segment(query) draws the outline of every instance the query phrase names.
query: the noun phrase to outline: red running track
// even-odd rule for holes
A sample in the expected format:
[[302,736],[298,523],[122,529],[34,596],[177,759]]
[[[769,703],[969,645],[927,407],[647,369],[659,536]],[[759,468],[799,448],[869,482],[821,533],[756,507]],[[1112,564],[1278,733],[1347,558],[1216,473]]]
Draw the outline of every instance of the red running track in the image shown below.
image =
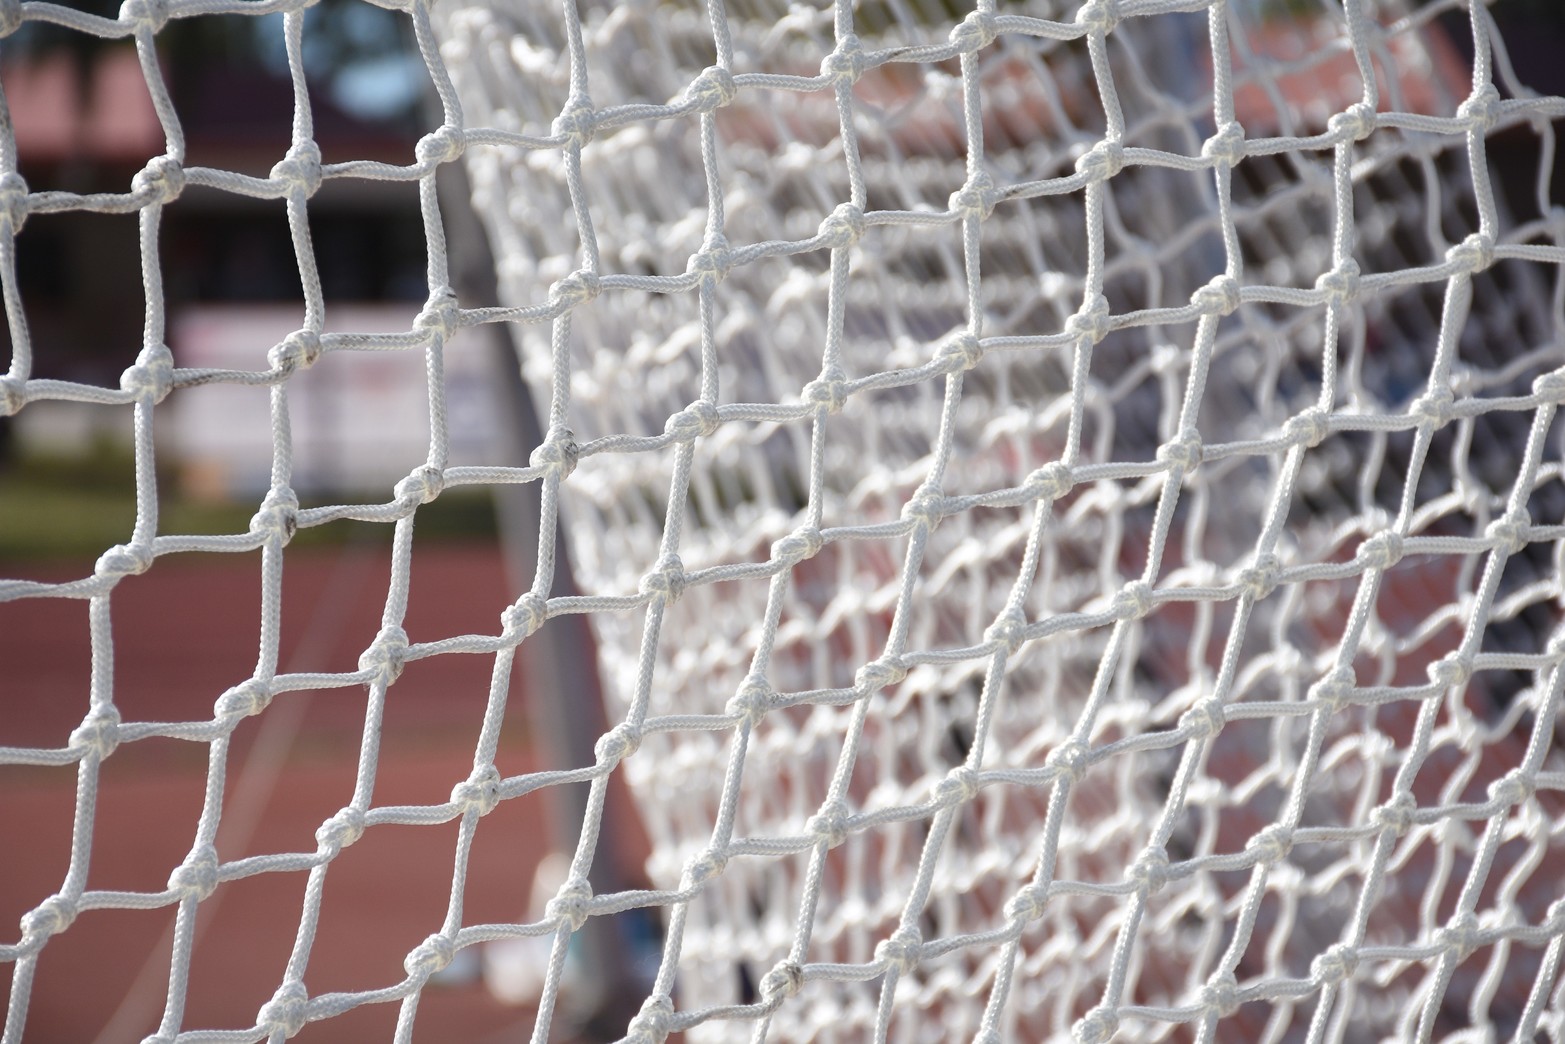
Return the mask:
[[[208,720],[218,694],[252,674],[258,650],[260,603],[259,555],[163,557],[146,575],[127,578],[113,595],[115,699],[125,721]],[[236,732],[219,851],[224,860],[262,853],[314,851],[314,830],[352,796],[366,689],[354,687],[284,695]],[[326,878],[320,926],[305,979],[310,993],[381,988],[401,981],[403,956],[441,925],[449,893],[456,831],[455,822],[436,827],[375,827],[333,861]],[[23,1040],[34,1044],[87,1044],[96,1040],[135,1041],[155,1029],[164,1007],[171,908],[155,911],[90,911],[49,942],[39,961]],[[158,891],[192,844],[206,779],[207,745],[155,738],[122,746],[104,763],[88,887]],[[224,885],[203,905],[183,1028],[246,1028],[280,981],[299,921],[305,873],[268,873]],[[492,656],[452,655],[412,663],[389,694],[373,804],[440,803],[467,776],[487,694]],[[0,746],[61,747],[86,710],[90,664],[85,600],[31,599],[0,604]],[[378,629],[389,573],[389,549],[352,546],[286,553],[281,670],[351,671]],[[0,766],[0,926],[9,925],[59,887],[69,862],[76,769]],[[498,614],[510,599],[498,548],[434,544],[415,554],[406,629],[414,642],[467,633],[498,633]],[[525,916],[532,874],[550,839],[547,791],[499,805],[478,830],[468,872],[463,923],[509,922]],[[477,981],[425,989],[414,1040],[517,1040],[533,1013],[499,1004]],[[296,1041],[389,1041],[398,1005],[381,1003],[306,1027]],[[516,672],[498,762],[506,776],[535,768]],[[11,565],[2,575],[62,580],[90,573],[91,564]],[[0,967],[0,1006],[8,998],[11,966]],[[18,929],[0,927],[2,941],[15,942]]]

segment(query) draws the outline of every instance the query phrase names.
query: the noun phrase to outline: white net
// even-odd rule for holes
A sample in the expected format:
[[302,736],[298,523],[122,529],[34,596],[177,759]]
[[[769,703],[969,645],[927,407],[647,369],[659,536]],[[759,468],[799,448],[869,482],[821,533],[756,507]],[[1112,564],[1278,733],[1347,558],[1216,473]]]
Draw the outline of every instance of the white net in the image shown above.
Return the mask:
[[[533,1038],[548,1039],[573,934],[596,918],[651,907],[664,917],[663,960],[628,1037],[948,1040],[1560,1038],[1565,917],[1565,764],[1559,752],[1562,463],[1557,406],[1565,400],[1565,214],[1549,196],[1555,129],[1565,105],[1518,84],[1484,6],[1135,0],[1012,4],[566,4],[405,5],[445,114],[410,166],[320,161],[302,69],[303,3],[128,0],[117,22],[15,0],[0,7],[0,32],[40,19],[99,36],[134,36],[169,145],[120,196],[27,191],[9,134],[0,132],[0,269],[13,345],[5,412],[51,397],[134,409],[138,479],[136,529],[82,580],[0,582],[0,598],[89,598],[94,681],[86,720],[60,748],[0,748],[0,763],[76,766],[80,781],[71,869],[0,953],[14,968],[4,1044],[22,1040],[31,981],[48,943],[87,910],[178,908],[161,1040],[275,1041],[364,1003],[400,1003],[397,1039],[410,1039],[427,982],[463,948],[498,939],[550,938]],[[248,372],[181,369],[165,345],[158,216],[192,184],[286,202],[305,296],[302,327]],[[264,580],[258,665],[201,721],[125,722],[114,704],[110,603],[115,584],[173,552],[261,553]],[[140,212],[147,313],[143,350],[116,390],[33,377],[13,239],[27,215],[70,210]],[[307,853],[218,859],[227,745],[240,722],[307,688],[369,686],[359,787]],[[324,352],[423,351],[428,361],[430,456],[383,504],[300,506],[290,483],[289,389]],[[265,178],[185,165],[178,117],[162,87],[153,36],[171,17],[282,12],[298,102],[292,150]],[[458,821],[451,906],[397,980],[370,991],[312,994],[306,972],[333,860],[368,829]],[[544,504],[533,589],[504,611],[496,634],[407,639],[415,513],[452,486],[536,482]],[[323,177],[417,180],[429,252],[429,303],[405,335],[328,334],[306,210]],[[158,402],[216,381],[271,395],[273,487],[246,533],[197,537],[160,532],[152,431]],[[159,893],[92,891],[86,885],[99,768],[118,746],[169,735],[209,745],[212,769],[189,857]],[[283,548],[296,529],[351,518],[396,526],[383,629],[352,672],[278,673]],[[458,652],[493,655],[494,680],[471,775],[439,806],[376,805],[377,722],[404,663]],[[592,765],[502,777],[494,755],[517,646],[564,614],[589,614],[600,642],[612,722]],[[197,906],[228,882],[260,873],[308,874],[295,948],[273,998],[247,1027],[184,1026]],[[482,818],[500,804],[591,787],[566,882],[534,922],[464,923],[465,862]],[[450,465],[442,353],[457,328],[511,323],[548,429],[528,468]],[[504,307],[464,307],[451,292],[434,171],[464,156],[496,256]],[[652,840],[651,889],[594,895],[587,882],[613,775],[629,781]],[[551,597],[560,516],[584,594]],[[1498,190],[1490,149],[1509,148],[1519,191]]]

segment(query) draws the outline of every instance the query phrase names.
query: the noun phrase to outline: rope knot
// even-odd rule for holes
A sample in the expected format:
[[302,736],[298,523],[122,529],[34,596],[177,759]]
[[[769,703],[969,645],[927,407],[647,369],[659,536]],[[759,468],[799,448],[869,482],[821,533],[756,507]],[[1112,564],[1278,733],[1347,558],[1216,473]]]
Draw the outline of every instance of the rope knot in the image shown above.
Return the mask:
[[168,880],[168,889],[180,893],[181,899],[194,899],[198,902],[206,900],[216,889],[219,882],[219,865],[218,854],[211,844],[197,846],[188,854],[184,862],[172,872]]
[[834,86],[845,86],[850,88],[862,75],[864,67],[864,57],[861,45],[856,36],[851,36],[838,41],[835,49],[823,59],[820,70],[821,77],[826,79]]
[[939,487],[926,482],[916,490],[913,496],[903,507],[901,514],[903,520],[932,529],[941,521],[945,514],[945,498],[943,492]]
[[530,466],[557,473],[561,480],[567,478],[575,469],[578,463],[580,452],[572,431],[565,428],[551,428],[544,442],[540,443],[531,454],[529,460]]
[[702,399],[692,403],[684,409],[670,416],[665,425],[665,434],[679,442],[690,442],[698,437],[709,436],[717,430],[720,424],[720,419],[717,406],[708,400]]
[[1481,233],[1473,233],[1447,251],[1446,256],[1447,262],[1455,265],[1459,272],[1473,273],[1482,272],[1494,263],[1494,244],[1490,237]]
[[322,355],[322,347],[319,332],[301,329],[293,332],[268,352],[268,361],[272,368],[287,376],[298,370],[311,368]]
[[537,593],[529,591],[521,596],[501,613],[503,636],[508,642],[519,642],[537,632],[548,619],[547,599]]
[[1233,166],[1240,162],[1246,154],[1245,134],[1242,124],[1231,120],[1218,128],[1216,133],[1202,144],[1201,156],[1216,165]]
[[1250,838],[1245,851],[1255,854],[1259,862],[1271,865],[1286,859],[1291,852],[1294,843],[1292,831],[1279,824],[1275,824],[1260,831]]
[[851,247],[862,237],[867,227],[864,213],[861,208],[849,202],[840,204],[824,219],[818,229],[817,236],[825,246],[834,249]]
[[920,961],[922,954],[922,938],[918,928],[911,926],[904,926],[899,928],[888,938],[880,942],[876,947],[875,956],[877,962],[885,962],[889,968],[904,974],[911,972]]
[[1532,382],[1532,391],[1533,395],[1556,405],[1565,404],[1565,368],[1560,368],[1538,377]]
[[949,197],[948,210],[963,219],[972,218],[985,219],[989,217],[997,200],[993,178],[988,173],[979,171],[970,176],[963,186]]
[[[7,222],[12,235],[18,233],[25,222],[29,209],[28,203],[29,191],[25,180],[17,173],[9,172],[0,176],[0,218]],[[0,10],[0,20],[5,16]],[[0,36],[9,35],[0,32]]]
[[1420,426],[1441,427],[1451,418],[1451,406],[1454,400],[1454,393],[1448,387],[1438,387],[1430,389],[1410,402],[1408,406],[1408,414],[1417,420]]
[[599,767],[612,768],[639,749],[643,736],[641,729],[629,722],[622,722],[601,736],[595,745],[594,752]]
[[1183,713],[1178,721],[1178,727],[1182,730],[1188,729],[1193,739],[1205,739],[1217,734],[1227,724],[1222,701],[1215,697],[1208,697],[1198,701]]
[[1161,890],[1169,880],[1169,871],[1170,863],[1165,847],[1149,845],[1128,869],[1126,875],[1127,880],[1136,884],[1139,891],[1145,896],[1149,896]]
[[1371,815],[1371,823],[1382,833],[1389,831],[1396,837],[1401,837],[1411,829],[1417,809],[1416,799],[1409,793],[1402,792],[1396,794],[1384,804],[1375,808]]
[[1528,512],[1522,507],[1509,512],[1491,522],[1485,529],[1485,537],[1498,549],[1512,555],[1519,553],[1529,542],[1532,522]]
[[461,157],[466,147],[465,132],[459,127],[447,124],[419,139],[415,147],[415,156],[419,166],[437,165],[453,162]]
[[154,34],[160,32],[169,21],[169,14],[165,0],[126,0],[119,9],[118,21],[135,32],[144,28]]
[[1199,431],[1193,427],[1187,427],[1179,432],[1171,441],[1160,446],[1156,456],[1160,461],[1169,465],[1171,471],[1176,471],[1182,476],[1200,465],[1203,458],[1203,446]]
[[1314,448],[1320,444],[1331,432],[1330,414],[1319,406],[1308,408],[1288,420],[1283,427],[1283,435],[1291,444]]
[[314,835],[320,849],[334,855],[341,850],[357,842],[363,835],[366,828],[364,812],[350,805],[341,809],[318,827]]
[[161,402],[171,390],[173,381],[173,356],[169,348],[161,344],[145,346],[139,353],[135,364],[123,371],[120,380],[121,390],[141,398],[149,398],[153,404]]
[[682,879],[682,888],[686,889],[700,886],[706,881],[720,874],[726,866],[727,858],[725,854],[709,848],[692,859],[685,867]]
[[1532,776],[1520,768],[1516,768],[1491,784],[1488,790],[1490,800],[1498,803],[1503,807],[1511,807],[1529,800],[1535,792],[1536,784]]
[[561,306],[568,310],[597,297],[601,292],[601,278],[597,273],[583,269],[572,273],[554,284],[550,289],[549,299],[552,305]]
[[358,661],[359,670],[371,674],[365,682],[372,684],[379,682],[388,686],[396,680],[402,672],[409,643],[405,632],[400,626],[390,625],[382,628],[372,643],[361,655]]
[[971,12],[951,30],[948,36],[949,42],[956,47],[959,53],[973,53],[993,42],[997,35],[993,14],[979,10]]
[[1118,4],[1113,0],[1090,0],[1076,14],[1075,23],[1089,33],[1111,33],[1119,22]]
[[965,765],[954,768],[940,781],[935,790],[935,800],[942,808],[972,801],[980,791],[980,782],[977,772]]
[[1465,912],[1452,918],[1450,922],[1436,932],[1433,941],[1455,956],[1459,962],[1465,960],[1480,944],[1480,931],[1476,915],[1471,912]]
[[802,526],[787,536],[773,543],[770,550],[771,559],[791,567],[802,561],[815,557],[824,546],[824,540],[819,529],[813,526]]
[[[317,144],[311,140],[294,144],[288,149],[283,159],[273,166],[269,175],[271,181],[280,182],[285,194],[301,192],[306,199],[312,196],[319,190],[322,180],[321,153]],[[137,0],[127,0],[128,4]]]
[[117,578],[129,575],[139,575],[146,572],[151,566],[154,558],[151,548],[144,545],[135,545],[123,544],[112,547],[96,560],[94,571],[96,576]]
[[1114,1009],[1102,1004],[1089,1011],[1072,1029],[1072,1044],[1102,1044],[1111,1039],[1119,1027],[1119,1019]]
[[737,97],[738,89],[729,70],[716,66],[712,66],[703,70],[685,89],[685,100],[694,106],[697,112],[709,112],[732,103]]
[[783,960],[773,967],[762,980],[759,990],[763,1002],[769,1006],[796,995],[802,989],[804,982],[804,974],[802,966],[795,961]]
[[1102,182],[1120,173],[1124,165],[1124,150],[1121,142],[1104,139],[1097,142],[1075,161],[1075,171],[1079,174],[1084,175],[1088,183]]
[[1393,530],[1385,530],[1362,542],[1357,551],[1355,558],[1365,569],[1385,570],[1393,567],[1401,561],[1404,553],[1404,545],[1402,535]]
[[677,555],[671,553],[663,556],[659,559],[654,569],[642,578],[640,584],[640,593],[660,600],[663,605],[668,605],[678,600],[684,589],[686,579],[681,560]]
[[1356,677],[1351,667],[1338,667],[1329,672],[1310,687],[1306,698],[1321,704],[1331,713],[1336,713],[1348,702],[1356,687]]
[[588,97],[576,95],[568,99],[560,115],[556,117],[551,126],[551,135],[565,138],[565,144],[579,148],[591,141],[596,129],[597,116]]
[[806,821],[806,831],[815,837],[817,844],[823,844],[828,848],[835,848],[844,843],[848,835],[848,820],[852,812],[844,801],[835,798],[822,805],[815,815]]
[[728,700],[724,709],[725,715],[739,719],[737,724],[755,726],[771,709],[775,695],[774,690],[762,679],[752,675],[746,677],[733,697]]
[[76,901],[62,894],[54,894],[22,917],[20,924],[24,940],[41,942],[68,929],[78,915],[79,909]]
[[70,735],[69,749],[80,752],[83,757],[95,756],[100,762],[112,754],[119,744],[119,728],[122,719],[119,711],[111,704],[93,706],[82,721]]
[[264,542],[286,545],[297,532],[298,497],[291,488],[283,487],[270,490],[249,522],[248,530],[253,535],[261,537]]
[[627,1026],[625,1044],[661,1044],[669,1034],[673,1005],[671,997],[660,994],[647,997],[638,1013]]
[[455,958],[457,948],[454,940],[446,935],[436,933],[429,936],[406,956],[403,967],[409,976],[421,981],[427,981],[428,978],[449,966]]
[[1030,883],[1017,891],[1007,903],[1004,910],[1006,918],[1010,921],[1020,921],[1025,924],[1037,919],[1043,915],[1048,896],[1048,887],[1035,883]]
[[1311,962],[1311,978],[1323,986],[1334,986],[1350,978],[1356,971],[1359,959],[1356,949],[1342,943],[1331,945]]
[[501,777],[497,767],[492,763],[479,767],[475,767],[468,779],[456,785],[450,794],[450,803],[459,806],[460,815],[475,812],[480,817],[485,816],[495,808],[500,799],[499,788]]
[[1282,568],[1280,562],[1276,556],[1270,553],[1265,553],[1258,555],[1253,564],[1240,572],[1236,579],[1243,592],[1256,602],[1261,601],[1270,596],[1281,582]]
[[872,692],[900,682],[906,677],[907,671],[897,658],[883,657],[878,660],[870,662],[859,668],[855,675],[855,689],[867,695]]
[[1020,608],[1010,607],[1000,614],[984,633],[985,643],[999,643],[1010,653],[1014,653],[1026,639],[1026,630],[1028,625],[1025,614]]
[[1095,344],[1103,339],[1110,330],[1110,309],[1106,297],[1101,294],[1096,294],[1084,300],[1082,307],[1065,322],[1064,332],[1067,336],[1079,342],[1085,340]]
[[0,39],[9,36],[22,26],[25,20],[22,10],[22,0],[0,0]]
[[1427,673],[1432,683],[1442,689],[1464,686],[1470,679],[1473,672],[1472,659],[1452,651],[1428,666]]
[[841,370],[833,367],[822,372],[821,376],[805,385],[802,394],[802,400],[820,408],[824,408],[827,413],[834,414],[840,411],[848,398],[848,389],[845,377]]
[[1500,102],[1500,96],[1497,88],[1491,83],[1486,83],[1482,88],[1476,91],[1462,102],[1456,110],[1456,118],[1466,122],[1470,130],[1485,133],[1492,128],[1497,117],[1497,107]]
[[170,155],[154,156],[132,179],[132,194],[139,197],[144,194],[149,197],[146,205],[161,205],[169,203],[178,198],[185,185],[185,176],[183,168],[178,159]]
[[1192,297],[1192,302],[1203,315],[1227,316],[1236,311],[1241,302],[1239,284],[1231,275],[1221,274],[1214,277],[1205,285],[1197,290]]
[[434,289],[425,305],[414,320],[414,329],[426,330],[437,336],[442,344],[450,340],[461,326],[460,308],[456,293],[449,286]]
[[1030,494],[1040,500],[1055,500],[1067,494],[1074,487],[1074,479],[1070,467],[1059,461],[1055,461],[1038,468],[1028,476],[1025,485]]
[[427,504],[436,499],[444,489],[444,477],[442,469],[430,464],[425,464],[415,469],[394,486],[394,498],[399,501]]
[[1111,606],[1111,611],[1119,620],[1139,620],[1148,615],[1154,606],[1154,596],[1150,584],[1143,580],[1136,580],[1127,584],[1114,596]]
[[955,373],[970,370],[977,366],[984,356],[984,351],[980,339],[970,332],[965,332],[949,339],[943,343],[937,353],[936,358],[946,373]]
[[270,1000],[263,1005],[257,1015],[257,1025],[268,1036],[274,1036],[280,1032],[284,1038],[291,1038],[301,1030],[307,1020],[308,996],[305,986],[301,981],[294,980],[283,983]]
[[1200,1001],[1210,1015],[1215,1015],[1219,1018],[1225,1018],[1233,1014],[1239,1006],[1240,1002],[1237,980],[1231,972],[1214,976],[1204,985],[1200,992]]
[[[0,416],[13,416],[24,406],[27,400],[25,388],[25,381],[9,376],[0,376]],[[1,228],[0,234],[4,234]]]
[[220,722],[231,725],[240,719],[262,713],[271,702],[273,694],[269,687],[257,679],[251,678],[225,691],[214,704],[214,716]]
[[1331,116],[1327,123],[1328,131],[1339,138],[1357,142],[1366,138],[1376,129],[1377,115],[1375,107],[1367,102],[1360,101]]
[[687,266],[687,273],[699,275],[702,281],[714,284],[723,280],[733,266],[733,260],[726,238],[722,236],[712,236],[704,243],[701,250],[690,256]]
[[1315,289],[1323,293],[1327,304],[1334,307],[1344,306],[1352,301],[1358,295],[1361,273],[1360,267],[1354,259],[1348,258],[1331,270],[1323,274],[1316,280]]
[[584,877],[573,876],[564,883],[558,893],[546,904],[545,918],[556,923],[557,928],[567,928],[573,933],[580,930],[589,917],[589,904],[593,894],[590,884]]
[[1055,770],[1059,776],[1068,778],[1071,783],[1079,782],[1089,767],[1089,751],[1085,745],[1075,740],[1069,740],[1055,747],[1046,757],[1044,765]]

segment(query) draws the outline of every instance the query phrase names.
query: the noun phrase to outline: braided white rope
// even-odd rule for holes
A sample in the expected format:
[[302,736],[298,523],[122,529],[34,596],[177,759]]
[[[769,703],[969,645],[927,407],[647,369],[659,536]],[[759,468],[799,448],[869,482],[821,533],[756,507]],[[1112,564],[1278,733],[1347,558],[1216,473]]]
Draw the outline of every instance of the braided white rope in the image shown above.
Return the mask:
[[[1558,404],[1565,400],[1565,215],[1548,200],[1548,167],[1564,103],[1516,85],[1482,6],[1472,7],[1472,85],[1452,96],[1433,20],[1454,1],[1410,13],[1353,0],[1281,26],[1225,0],[1095,0],[1079,7],[982,2],[962,19],[914,6],[449,6],[389,4],[409,17],[445,116],[407,165],[320,162],[301,65],[304,3],[130,0],[113,21],[33,0],[0,5],[0,34],[33,20],[135,42],[168,146],[118,195],[28,192],[0,120],[0,278],[14,345],[3,410],[51,397],[134,409],[139,493],[132,536],[73,583],[0,581],[0,598],[88,598],[94,661],[88,715],[62,748],[0,748],[0,763],[77,767],[79,792],[71,868],[0,953],[14,968],[3,1042],[21,1041],[33,972],[50,938],[93,909],[178,909],[161,1041],[275,1041],[360,1004],[399,1002],[398,1040],[411,1039],[422,988],[462,948],[493,939],[553,936],[534,1040],[548,1039],[571,935],[593,917],[656,906],[667,916],[664,960],[628,1039],[655,1042],[678,1030],[787,1039],[1124,1038],[1434,1036],[1466,1025],[1560,1035],[1565,766],[1553,746],[1562,685]],[[303,324],[253,372],[180,369],[165,343],[157,222],[190,184],[285,202],[305,293]],[[175,552],[261,552],[260,662],[199,722],[123,722],[113,700],[111,601],[116,582]],[[16,285],[15,233],[30,213],[139,212],[147,311],[142,350],[116,390],[30,377],[32,350]],[[429,363],[430,456],[381,503],[301,507],[290,483],[288,383],[325,352],[423,350]],[[237,725],[293,691],[368,686],[358,787],[307,853],[217,859],[227,748]],[[184,165],[183,137],[158,66],[154,34],[175,18],[282,11],[297,102],[292,147],[266,178]],[[332,860],[371,827],[460,822],[448,915],[382,990],[311,996],[305,978]],[[543,507],[534,588],[502,612],[497,633],[413,643],[404,631],[415,512],[454,485],[539,483]],[[429,252],[429,303],[403,335],[328,334],[305,213],[323,180],[416,180]],[[152,432],[155,406],[183,388],[216,380],[268,389],[273,408],[273,485],[245,534],[160,534]],[[351,673],[277,674],[283,552],[295,529],[346,519],[393,523],[393,564],[382,630]],[[154,736],[208,744],[212,770],[190,854],[155,895],[86,888],[99,767],[120,745]],[[603,644],[616,721],[589,766],[502,778],[494,762],[516,648],[552,616],[589,613]],[[378,725],[388,690],[409,661],[460,652],[495,656],[474,769],[441,806],[375,806]],[[262,872],[307,874],[297,940],[282,981],[249,1028],[184,1028],[195,910],[224,883]],[[568,880],[536,923],[467,925],[461,910],[466,861],[480,819],[502,802],[571,783],[591,787]],[[515,323],[548,427],[527,468],[448,466],[441,356],[460,326]],[[434,171],[465,157],[498,258],[506,307],[464,308],[450,289]],[[653,891],[591,894],[608,778],[623,765],[654,839]],[[1499,205],[1484,154],[1489,136],[1522,127],[1540,142],[1537,217],[1514,222]],[[587,595],[551,598],[561,502]],[[1519,621],[1526,649],[1485,643]],[[1499,677],[1531,679],[1502,698]]]

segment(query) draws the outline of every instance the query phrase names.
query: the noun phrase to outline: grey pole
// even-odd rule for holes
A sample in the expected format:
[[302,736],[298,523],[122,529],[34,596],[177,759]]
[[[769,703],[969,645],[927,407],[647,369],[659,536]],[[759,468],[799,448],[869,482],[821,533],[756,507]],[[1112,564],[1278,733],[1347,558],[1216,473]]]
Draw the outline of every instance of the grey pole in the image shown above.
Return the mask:
[[[546,740],[537,747],[553,768],[583,767],[595,763],[595,743],[608,728],[594,639],[585,616],[572,614],[551,620],[521,646],[517,668],[534,735]],[[571,941],[600,989],[594,1011],[575,1032],[590,1039],[612,1040],[622,1036],[650,982],[634,965],[637,917],[591,917]],[[465,307],[481,307],[499,304],[496,270],[484,231],[472,206],[468,177],[460,162],[441,166],[437,182],[454,287]],[[543,432],[520,366],[519,346],[505,323],[484,325],[477,331],[491,339],[496,379],[495,400],[501,427],[493,441],[498,463],[525,467],[532,449],[543,441]],[[493,490],[503,552],[513,595],[529,590],[536,565],[541,507],[537,483],[497,485]],[[594,895],[625,890],[640,873],[631,864],[639,829],[630,819],[628,793],[616,780],[604,809],[601,835],[589,879]],[[555,844],[568,854],[576,848],[588,793],[587,784],[550,788]],[[563,529],[556,520],[558,554],[551,597],[577,594]]]

